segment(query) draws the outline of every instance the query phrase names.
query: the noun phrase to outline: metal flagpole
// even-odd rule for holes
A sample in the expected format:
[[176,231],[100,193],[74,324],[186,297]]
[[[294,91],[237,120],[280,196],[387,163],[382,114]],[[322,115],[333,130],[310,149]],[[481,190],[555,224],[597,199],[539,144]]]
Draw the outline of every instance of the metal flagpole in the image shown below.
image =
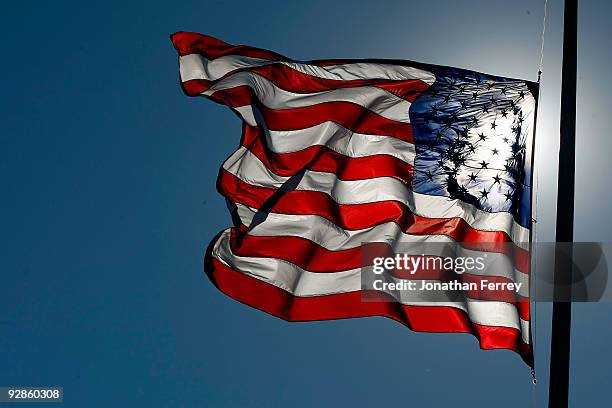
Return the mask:
[[[575,147],[576,103],[577,65],[577,0],[565,0],[564,9],[564,23],[563,46],[560,134],[557,205],[556,242],[573,242],[574,212]],[[571,322],[571,291],[572,271],[571,262],[563,261],[557,256],[555,264],[554,288],[549,393],[549,408],[564,408],[568,407]]]

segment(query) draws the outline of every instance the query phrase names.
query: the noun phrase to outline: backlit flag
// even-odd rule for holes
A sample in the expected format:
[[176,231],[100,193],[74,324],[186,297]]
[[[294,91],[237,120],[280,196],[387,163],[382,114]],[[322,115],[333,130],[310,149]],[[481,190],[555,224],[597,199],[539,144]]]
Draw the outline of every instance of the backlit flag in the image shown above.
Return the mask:
[[[223,231],[211,245],[207,265],[208,275],[220,290],[235,299],[289,321],[301,321],[386,315],[416,331],[473,333],[483,349],[514,349],[530,364],[532,358],[529,329],[529,249],[531,225],[531,163],[537,92],[536,83],[487,75],[467,70],[394,60],[326,60],[299,62],[260,48],[230,45],[213,37],[180,31],[171,37],[179,56],[181,86],[188,96],[203,96],[231,108],[244,122],[240,147],[222,164],[217,187],[231,205],[236,226]],[[510,276],[497,278],[526,283],[513,299],[477,301],[468,294],[430,303],[391,296],[390,302],[363,301],[361,243],[373,243],[395,249],[399,244],[444,241],[466,244],[483,243],[509,243],[518,257]]]

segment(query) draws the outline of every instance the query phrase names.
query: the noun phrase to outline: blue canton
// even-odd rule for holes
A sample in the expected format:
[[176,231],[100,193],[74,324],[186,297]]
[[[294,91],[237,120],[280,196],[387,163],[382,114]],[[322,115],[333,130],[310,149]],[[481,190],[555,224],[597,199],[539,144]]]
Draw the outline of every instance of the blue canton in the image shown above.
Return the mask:
[[458,199],[487,212],[510,212],[517,222],[527,228],[531,227],[531,182],[531,144],[535,111],[535,98],[524,81],[489,76],[469,71],[439,68],[433,68],[436,80],[430,88],[416,99],[409,109],[416,149],[414,169],[413,188],[415,192]]

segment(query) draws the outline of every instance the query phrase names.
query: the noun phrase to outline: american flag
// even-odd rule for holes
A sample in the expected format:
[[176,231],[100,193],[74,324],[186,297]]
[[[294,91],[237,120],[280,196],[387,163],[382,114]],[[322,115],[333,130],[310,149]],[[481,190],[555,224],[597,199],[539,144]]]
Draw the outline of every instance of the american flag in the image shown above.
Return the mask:
[[[531,162],[537,91],[536,83],[487,75],[467,70],[395,60],[324,60],[300,62],[263,49],[232,45],[206,35],[179,31],[171,37],[179,56],[181,86],[188,96],[203,96],[229,107],[243,120],[241,145],[223,164],[218,179],[218,189],[229,202],[236,226],[221,232],[211,245],[206,271],[216,286],[232,298],[289,321],[300,321],[375,316],[390,317],[416,331],[474,333],[483,349],[511,348],[531,363],[528,284],[515,301],[476,301],[468,297],[439,304],[413,303],[397,299],[391,302],[363,302],[360,252],[362,243],[381,243],[395,249],[400,243],[425,242],[441,238],[460,243],[510,243],[518,253],[528,254],[531,232]],[[512,280],[529,283],[529,261],[517,263]]]

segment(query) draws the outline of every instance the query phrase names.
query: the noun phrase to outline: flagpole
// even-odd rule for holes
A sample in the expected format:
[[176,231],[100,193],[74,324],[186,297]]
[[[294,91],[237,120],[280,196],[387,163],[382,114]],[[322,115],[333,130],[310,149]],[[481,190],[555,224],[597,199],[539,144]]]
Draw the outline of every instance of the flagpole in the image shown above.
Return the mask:
[[[576,102],[577,60],[577,0],[564,0],[564,23],[561,102],[560,135],[557,206],[556,242],[573,242],[574,210],[575,148]],[[558,259],[555,265],[551,350],[549,393],[549,408],[564,408],[568,407],[570,355],[571,321],[571,292],[572,270],[571,265]]]

